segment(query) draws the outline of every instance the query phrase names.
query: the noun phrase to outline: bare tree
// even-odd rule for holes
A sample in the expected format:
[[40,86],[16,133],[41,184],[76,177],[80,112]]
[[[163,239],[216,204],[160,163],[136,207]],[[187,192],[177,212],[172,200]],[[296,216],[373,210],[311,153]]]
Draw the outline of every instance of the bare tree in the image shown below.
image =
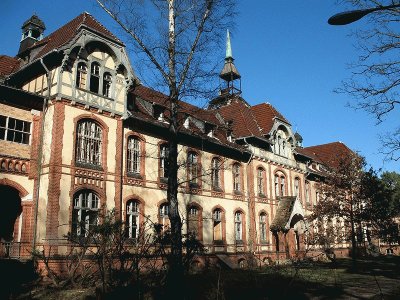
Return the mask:
[[[327,235],[331,238],[342,239],[339,235],[344,232],[340,230],[336,234],[330,229],[334,228],[331,222],[336,221],[336,228],[341,228],[345,227],[351,229],[347,234],[350,238],[352,249],[352,257],[355,262],[356,257],[357,243],[357,230],[361,225],[361,216],[363,207],[362,184],[363,169],[365,165],[364,159],[355,153],[351,153],[338,155],[335,159],[334,167],[332,167],[327,171],[325,179],[319,183],[318,187],[320,200],[315,207],[311,217],[319,226],[317,233],[321,236]],[[331,245],[333,241],[329,241],[322,239],[320,240]]]
[[[376,119],[377,123],[381,123],[388,115],[396,109],[400,103],[399,93],[400,91],[400,31],[399,27],[400,17],[400,7],[388,9],[380,10],[367,15],[369,25],[354,32],[360,52],[358,60],[351,64],[352,75],[349,79],[343,82],[342,87],[338,89],[338,92],[344,92],[354,97],[357,101],[349,106],[362,109],[373,115]],[[386,155],[386,159],[400,160],[400,148],[399,144],[400,136],[400,124],[396,124],[396,128],[394,131],[381,136],[382,147],[381,152]],[[355,8],[360,9],[399,4],[399,1],[391,0],[341,0],[340,3],[350,4],[351,9]]]
[[153,0],[149,1],[137,0],[96,0],[99,5],[117,22],[133,41],[137,55],[144,58],[151,70],[157,69],[163,89],[168,95],[169,105],[169,135],[167,199],[170,207],[169,214],[171,225],[171,257],[167,285],[171,295],[177,296],[182,287],[183,272],[182,253],[182,221],[179,214],[177,197],[178,189],[178,160],[178,132],[180,127],[178,115],[179,108],[179,100],[183,97],[198,97],[206,91],[210,91],[210,79],[213,57],[213,50],[223,40],[222,35],[235,12],[234,8],[235,0]]

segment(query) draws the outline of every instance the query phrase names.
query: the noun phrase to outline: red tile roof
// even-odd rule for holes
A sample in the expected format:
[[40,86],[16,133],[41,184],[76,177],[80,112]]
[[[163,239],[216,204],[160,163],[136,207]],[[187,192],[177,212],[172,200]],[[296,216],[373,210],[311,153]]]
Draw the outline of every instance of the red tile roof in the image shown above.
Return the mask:
[[0,55],[0,77],[8,75],[12,73],[14,69],[19,63],[18,59],[4,55]]
[[[181,112],[186,113],[190,115],[212,124],[216,125],[220,125],[220,122],[215,115],[215,112],[210,111],[202,109],[198,107],[182,101],[179,101],[178,104]],[[133,90],[133,94],[147,101],[152,102],[165,107],[169,107],[168,100],[168,96],[162,93],[149,88],[142,85],[139,85]]]
[[93,31],[98,34],[110,39],[118,43],[123,44],[119,39],[108,30],[101,24],[92,16],[88,13],[84,12],[69,22],[41,40],[32,45],[29,49],[34,49],[39,48],[40,50],[29,60],[33,61],[44,56],[54,50],[58,49],[72,40],[81,28],[81,27],[85,27]]
[[251,109],[258,123],[262,128],[264,133],[265,134],[269,133],[273,126],[274,122],[274,118],[278,118],[283,121],[289,124],[290,124],[271,104],[267,103],[262,103],[251,107]]
[[214,111],[218,111],[226,121],[233,121],[232,124],[233,132],[236,137],[245,137],[250,136],[263,137],[263,132],[256,120],[255,116],[252,111],[250,106],[242,99],[238,97],[232,99],[225,105],[220,107]]
[[[198,119],[215,125],[213,137],[210,137],[192,121],[189,122],[189,128],[181,127],[180,132],[196,136],[200,136],[205,139],[213,143],[223,145],[244,152],[245,148],[233,142],[228,141],[227,136],[227,128],[223,122],[221,123],[216,116],[216,111],[208,111],[182,101],[179,101],[180,111],[179,111],[190,115]],[[130,92],[135,96],[139,97],[143,100],[157,104],[168,108],[168,96],[160,92],[156,91],[144,86],[140,85]],[[157,120],[155,118],[140,102],[136,102],[136,110],[131,112],[134,117],[167,128],[168,124]],[[183,123],[184,115],[179,115],[180,123]],[[167,113],[165,118],[168,118]]]
[[313,146],[308,147],[301,149],[301,153],[305,154],[312,158],[314,157],[316,161],[324,164],[330,167],[337,167],[340,157],[346,156],[350,154],[355,153],[341,142],[333,142],[331,143]]

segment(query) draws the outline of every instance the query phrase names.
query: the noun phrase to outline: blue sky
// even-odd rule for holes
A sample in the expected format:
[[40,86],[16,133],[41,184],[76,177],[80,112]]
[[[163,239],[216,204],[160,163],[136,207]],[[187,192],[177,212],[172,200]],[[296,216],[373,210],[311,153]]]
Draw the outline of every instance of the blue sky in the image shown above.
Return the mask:
[[[379,152],[380,145],[378,135],[394,129],[398,124],[400,110],[394,111],[381,125],[376,125],[375,119],[363,111],[356,111],[346,106],[347,102],[355,101],[347,95],[333,93],[334,89],[340,86],[340,82],[351,74],[346,65],[356,60],[358,53],[354,46],[355,42],[354,37],[350,36],[351,31],[368,26],[367,21],[361,20],[348,26],[329,26],[326,20],[332,15],[346,9],[332,1],[308,0],[292,0],[284,4],[279,0],[238,0],[238,15],[235,28],[231,34],[233,53],[235,64],[242,76],[243,97],[252,105],[267,101],[275,106],[291,123],[294,130],[298,130],[304,139],[304,147],[336,141],[341,141],[367,158],[368,163],[376,169],[381,168],[388,171],[399,171],[399,162],[383,162],[383,157]],[[18,51],[22,23],[35,13],[45,22],[48,34],[69,21],[82,12],[87,11],[114,33],[118,33],[117,25],[90,0],[1,0],[0,5],[0,54],[14,56]],[[225,52],[221,49],[221,68]]]

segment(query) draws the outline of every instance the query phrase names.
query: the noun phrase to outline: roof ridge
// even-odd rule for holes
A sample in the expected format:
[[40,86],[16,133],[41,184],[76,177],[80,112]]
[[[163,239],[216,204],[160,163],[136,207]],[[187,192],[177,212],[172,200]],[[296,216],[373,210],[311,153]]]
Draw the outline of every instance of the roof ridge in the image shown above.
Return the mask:
[[[83,18],[82,24],[85,24],[86,26],[86,16],[90,17],[90,19],[91,19],[103,28],[111,37],[113,39],[123,44],[123,42],[117,37],[108,29],[100,22],[93,16],[85,11],[85,12],[81,13],[84,15],[84,20]],[[93,28],[92,29],[96,31],[98,31]]]

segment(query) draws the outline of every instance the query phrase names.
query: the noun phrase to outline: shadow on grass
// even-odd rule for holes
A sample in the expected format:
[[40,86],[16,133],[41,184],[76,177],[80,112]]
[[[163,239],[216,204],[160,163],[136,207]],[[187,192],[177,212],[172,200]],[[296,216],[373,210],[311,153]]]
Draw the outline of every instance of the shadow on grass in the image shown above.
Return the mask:
[[368,258],[359,258],[354,265],[351,259],[339,259],[336,264],[337,268],[343,268],[347,273],[354,274],[365,275],[380,276],[393,279],[400,279],[400,256],[378,256],[380,257]]

